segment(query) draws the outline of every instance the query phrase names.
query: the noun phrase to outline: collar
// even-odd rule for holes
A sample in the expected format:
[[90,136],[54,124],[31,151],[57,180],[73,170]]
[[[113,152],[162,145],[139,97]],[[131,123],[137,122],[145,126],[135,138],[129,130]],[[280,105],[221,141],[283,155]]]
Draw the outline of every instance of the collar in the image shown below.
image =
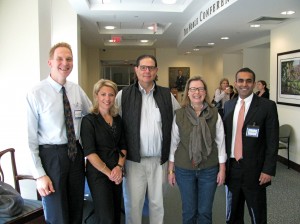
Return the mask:
[[[245,105],[251,103],[251,102],[253,98],[253,93],[251,93],[251,95],[244,99],[245,103]],[[242,99],[239,97],[237,103],[240,104]]]
[[[146,94],[146,90],[141,86],[139,82],[137,82],[138,84],[139,91],[141,91],[141,92]],[[156,84],[157,83],[153,82],[153,85],[149,92],[149,93],[154,91]]]
[[[63,86],[52,79],[51,75],[50,74],[47,78],[47,80],[50,84],[55,90],[56,91],[59,93],[61,90]],[[67,90],[68,82],[66,81],[65,85],[64,85],[67,92]]]

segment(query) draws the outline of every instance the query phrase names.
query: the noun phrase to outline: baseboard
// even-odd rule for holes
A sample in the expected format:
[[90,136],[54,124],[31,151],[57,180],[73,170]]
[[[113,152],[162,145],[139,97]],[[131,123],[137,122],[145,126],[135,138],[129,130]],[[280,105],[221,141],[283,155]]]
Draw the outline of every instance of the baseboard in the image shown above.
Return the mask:
[[[290,164],[290,168],[296,170],[294,171],[300,172],[300,165],[292,161],[290,161],[289,164]],[[279,155],[278,156],[278,161],[287,166],[288,165],[288,161],[287,158],[283,157]]]

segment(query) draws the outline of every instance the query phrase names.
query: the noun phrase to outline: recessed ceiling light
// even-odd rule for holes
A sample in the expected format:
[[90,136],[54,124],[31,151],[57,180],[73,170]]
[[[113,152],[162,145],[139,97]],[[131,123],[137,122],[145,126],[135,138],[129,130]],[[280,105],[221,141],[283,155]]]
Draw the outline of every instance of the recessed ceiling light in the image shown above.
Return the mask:
[[250,27],[255,28],[261,27],[260,26],[260,24],[251,24]]
[[111,43],[115,41],[111,39],[107,41]]
[[149,26],[148,28],[149,30],[153,30],[155,28],[153,26]]
[[230,38],[228,37],[221,37],[222,40],[228,40]]
[[193,51],[199,51],[201,49],[197,48],[194,48]]
[[188,51],[184,54],[192,54],[190,53],[192,52]]
[[103,28],[110,30],[112,30],[116,28],[113,26],[106,26]]
[[140,40],[140,42],[145,43],[149,42],[149,40]]
[[211,46],[214,45],[216,44],[212,42],[211,42],[207,44]]
[[280,13],[283,15],[291,15],[295,13],[295,11],[284,11]]
[[176,2],[176,0],[162,0],[162,3],[167,4],[175,4]]

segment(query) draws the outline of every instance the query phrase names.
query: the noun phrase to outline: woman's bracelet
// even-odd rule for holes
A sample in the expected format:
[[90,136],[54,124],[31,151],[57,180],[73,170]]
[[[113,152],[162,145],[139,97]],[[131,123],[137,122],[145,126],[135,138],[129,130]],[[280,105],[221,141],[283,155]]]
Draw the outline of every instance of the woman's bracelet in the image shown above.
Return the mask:
[[169,169],[168,174],[175,174],[175,171],[174,170],[170,170]]
[[106,164],[104,162],[103,168],[99,171],[102,172],[103,172],[106,167]]

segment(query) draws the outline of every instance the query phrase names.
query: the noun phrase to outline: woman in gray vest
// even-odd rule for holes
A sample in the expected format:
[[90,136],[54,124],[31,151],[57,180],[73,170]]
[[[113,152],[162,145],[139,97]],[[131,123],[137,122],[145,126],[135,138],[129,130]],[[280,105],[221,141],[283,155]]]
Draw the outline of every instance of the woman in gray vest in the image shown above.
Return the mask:
[[182,224],[195,223],[207,224],[212,223],[212,206],[217,185],[222,185],[225,180],[225,165],[226,159],[224,131],[222,120],[217,110],[208,103],[207,86],[203,79],[199,75],[189,79],[186,84],[182,104],[182,108],[177,110],[173,121],[171,146],[169,158],[168,173],[168,180],[170,185],[174,186],[177,181],[179,187],[182,200]]

